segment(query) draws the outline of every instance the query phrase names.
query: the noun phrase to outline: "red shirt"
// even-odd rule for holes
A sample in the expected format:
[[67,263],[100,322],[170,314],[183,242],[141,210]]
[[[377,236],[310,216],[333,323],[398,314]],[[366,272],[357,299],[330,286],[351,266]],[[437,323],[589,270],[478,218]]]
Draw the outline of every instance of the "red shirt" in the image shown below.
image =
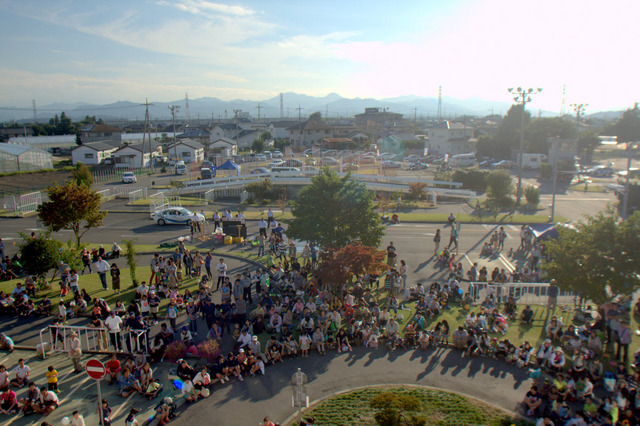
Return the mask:
[[109,373],[115,373],[119,372],[121,368],[120,363],[117,359],[115,360],[109,360],[106,364],[106,368]]
[[17,403],[16,395],[14,391],[10,390],[8,391],[10,392],[3,392],[0,396],[1,401],[2,399],[2,403],[9,403],[13,404]]

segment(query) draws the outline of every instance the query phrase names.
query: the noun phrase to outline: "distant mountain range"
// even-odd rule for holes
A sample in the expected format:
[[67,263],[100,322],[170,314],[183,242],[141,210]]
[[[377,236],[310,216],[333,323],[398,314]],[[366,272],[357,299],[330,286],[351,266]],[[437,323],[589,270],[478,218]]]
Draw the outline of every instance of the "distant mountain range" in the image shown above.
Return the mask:
[[[321,112],[324,117],[328,111],[328,118],[351,117],[370,107],[387,108],[392,112],[401,113],[408,119],[424,117],[436,117],[438,108],[438,100],[433,97],[405,96],[381,99],[365,98],[345,98],[335,93],[322,97],[317,97],[288,92],[283,94],[283,111],[282,118],[297,119],[299,113],[303,118],[315,112]],[[226,101],[216,98],[206,97],[189,100],[188,114],[192,121],[199,119],[203,123],[215,119],[231,119],[234,115],[234,110],[241,110],[248,113],[256,120],[260,112],[260,119],[281,119],[280,106],[280,95],[269,99],[258,101],[241,99]],[[143,104],[127,101],[120,101],[111,104],[97,105],[82,102],[72,103],[60,103],[38,106],[37,111],[38,120],[44,122],[63,111],[74,120],[83,119],[86,115],[98,117],[110,122],[144,120],[145,111]],[[493,113],[504,115],[510,107],[511,103],[488,101],[478,98],[462,99],[443,97],[443,112],[446,119],[464,116],[486,116]],[[180,107],[176,114],[176,121],[185,121],[187,114],[185,99],[170,102],[150,102],[149,112],[152,122],[171,120],[170,105],[176,105]],[[14,108],[7,106],[0,108],[0,122],[28,122],[33,120],[33,110],[26,108]],[[603,112],[592,115],[599,118],[615,118],[620,112]],[[541,116],[557,116],[557,113],[542,111]]]

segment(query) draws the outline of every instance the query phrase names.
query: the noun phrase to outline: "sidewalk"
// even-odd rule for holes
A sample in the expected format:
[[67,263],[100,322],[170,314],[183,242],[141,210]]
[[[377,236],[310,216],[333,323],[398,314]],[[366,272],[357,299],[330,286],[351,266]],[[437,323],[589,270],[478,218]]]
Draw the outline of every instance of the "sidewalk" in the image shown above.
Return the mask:
[[[9,372],[16,366],[19,358],[25,358],[25,364],[32,368],[29,377],[39,387],[47,384],[45,373],[50,365],[54,366],[58,372],[58,385],[61,390],[59,394],[60,406],[49,415],[45,417],[35,414],[25,417],[21,414],[10,416],[0,415],[0,422],[5,426],[16,426],[40,424],[44,420],[54,425],[61,424],[62,417],[71,417],[74,410],[78,410],[83,416],[87,425],[99,425],[99,418],[97,414],[98,400],[96,381],[90,378],[85,372],[74,374],[71,360],[64,354],[59,354],[43,360],[33,351],[17,350],[10,354],[1,353],[0,364],[4,364]],[[158,377],[165,386],[162,394],[152,401],[141,397],[136,394],[124,399],[116,394],[117,385],[108,386],[104,380],[101,381],[102,398],[106,398],[113,411],[112,420],[113,424],[122,424],[130,409],[135,407],[142,410],[137,418],[141,424],[153,415],[155,406],[166,396],[174,397],[178,393],[170,384],[168,375],[170,366],[166,363],[153,365],[154,377]],[[105,363],[109,357],[105,355],[83,355],[82,360],[83,365],[90,359],[95,358]],[[19,400],[27,392],[26,388],[17,389],[13,387]],[[15,376],[11,373],[10,378]]]

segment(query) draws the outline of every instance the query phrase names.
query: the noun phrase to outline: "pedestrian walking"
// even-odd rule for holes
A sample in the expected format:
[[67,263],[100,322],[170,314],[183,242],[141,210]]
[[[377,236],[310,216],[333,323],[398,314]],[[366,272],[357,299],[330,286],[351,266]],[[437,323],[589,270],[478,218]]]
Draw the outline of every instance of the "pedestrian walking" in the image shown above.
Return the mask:
[[95,261],[95,266],[99,276],[103,289],[103,290],[107,290],[108,289],[107,278],[107,273],[110,269],[110,265],[104,260],[100,257],[98,257],[96,263]]
[[504,249],[504,242],[507,236],[506,231],[505,233],[504,227],[501,226],[499,229],[498,236],[498,243],[497,250],[499,251]]
[[441,233],[440,229],[437,229],[433,240],[434,242],[434,256],[437,256],[441,239]]
[[450,240],[447,249],[449,249],[453,243],[455,245],[456,255],[458,252],[458,232],[457,227],[453,223],[451,227]]
[[110,272],[112,280],[112,286],[114,293],[120,293],[120,271],[116,263],[111,264]]
[[400,260],[401,265],[399,269],[399,275],[402,280],[402,288],[405,289],[406,287],[407,276],[408,272],[408,268],[406,264],[405,260]]

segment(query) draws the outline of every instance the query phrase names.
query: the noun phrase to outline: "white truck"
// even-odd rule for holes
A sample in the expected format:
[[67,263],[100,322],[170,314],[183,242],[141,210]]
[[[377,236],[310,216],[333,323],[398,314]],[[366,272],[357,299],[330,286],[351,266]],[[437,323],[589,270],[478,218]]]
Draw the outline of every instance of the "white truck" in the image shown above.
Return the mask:
[[522,156],[522,167],[526,169],[540,169],[541,163],[547,163],[548,159],[547,155],[543,154],[531,153],[523,153]]
[[452,167],[472,167],[476,165],[476,157],[474,153],[469,153],[465,154],[461,154],[453,155],[449,160],[449,165]]

